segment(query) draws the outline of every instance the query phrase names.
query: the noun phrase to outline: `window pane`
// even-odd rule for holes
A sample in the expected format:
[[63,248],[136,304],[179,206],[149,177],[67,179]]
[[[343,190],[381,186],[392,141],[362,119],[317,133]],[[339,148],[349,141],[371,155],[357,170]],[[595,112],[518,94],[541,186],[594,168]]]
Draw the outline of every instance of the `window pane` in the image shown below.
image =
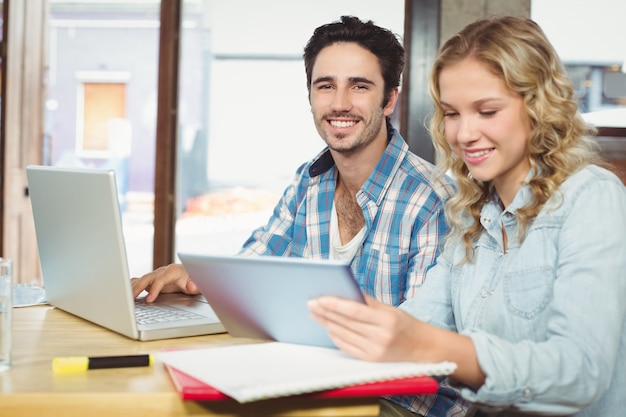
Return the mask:
[[50,0],[49,46],[44,153],[44,163],[48,165],[111,168],[116,172],[131,275],[136,276],[152,269],[154,169],[160,1],[68,1]]
[[[82,139],[79,143],[79,148],[86,153],[91,152],[97,153],[100,152],[104,153],[110,151],[110,145],[109,140],[113,133],[111,123],[117,120],[125,120],[126,113],[125,106],[125,97],[126,87],[124,84],[106,83],[91,83],[85,82],[79,90],[82,90],[82,107],[83,111],[82,118],[83,124],[82,135]],[[80,95],[78,105],[80,106]]]
[[[623,17],[626,13],[626,3],[619,3],[612,0],[595,0],[592,7],[588,1],[554,0],[533,0],[531,12],[532,18],[540,24],[553,44],[565,64],[576,87],[581,103],[581,110],[586,113],[626,107],[626,78],[625,74],[626,45],[623,41]],[[568,10],[568,19],[563,19],[563,10]],[[626,119],[622,118],[624,124]]]
[[[623,18],[626,14],[626,3],[609,0],[596,0],[592,3],[588,1],[578,0],[532,0],[531,17],[539,23],[563,60],[576,88],[584,119],[602,129],[597,139],[603,150],[605,157],[613,163],[615,171],[626,184],[626,47],[624,41]],[[567,19],[563,19],[563,10],[567,10]]]

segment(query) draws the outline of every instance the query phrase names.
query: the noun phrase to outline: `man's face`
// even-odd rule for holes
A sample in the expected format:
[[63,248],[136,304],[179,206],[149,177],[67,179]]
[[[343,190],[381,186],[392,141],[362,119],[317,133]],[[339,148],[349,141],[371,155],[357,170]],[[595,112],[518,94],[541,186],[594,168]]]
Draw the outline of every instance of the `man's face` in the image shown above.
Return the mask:
[[321,137],[332,150],[338,153],[347,155],[359,151],[373,142],[386,144],[385,116],[392,114],[397,98],[397,90],[394,91],[387,105],[383,108],[384,96],[384,82],[377,56],[355,43],[335,43],[321,50],[315,61],[312,71],[310,99],[311,107],[316,127]]

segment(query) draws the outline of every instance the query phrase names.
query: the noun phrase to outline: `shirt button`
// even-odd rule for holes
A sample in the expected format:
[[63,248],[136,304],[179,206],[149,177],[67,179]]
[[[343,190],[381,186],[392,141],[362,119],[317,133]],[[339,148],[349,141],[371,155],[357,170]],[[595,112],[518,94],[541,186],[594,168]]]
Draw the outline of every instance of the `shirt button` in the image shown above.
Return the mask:
[[487,298],[489,296],[489,292],[485,290],[481,291],[481,294],[480,294],[482,298]]
[[523,396],[524,398],[529,400],[533,398],[533,393],[532,389],[528,388],[525,388],[523,391]]
[[497,255],[498,258],[500,258],[505,254],[503,252],[499,252]]

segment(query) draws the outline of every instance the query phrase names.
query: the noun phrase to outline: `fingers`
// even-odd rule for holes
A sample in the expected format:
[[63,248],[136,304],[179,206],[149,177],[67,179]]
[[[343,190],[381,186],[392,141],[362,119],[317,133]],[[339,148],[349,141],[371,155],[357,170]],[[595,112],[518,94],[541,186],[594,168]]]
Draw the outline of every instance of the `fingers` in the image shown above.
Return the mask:
[[374,323],[378,321],[379,316],[376,312],[377,309],[386,308],[387,306],[373,298],[365,294],[366,304],[347,300],[335,297],[325,296],[320,297],[314,300],[310,300],[308,306],[310,311],[323,320],[340,321],[350,321],[366,323]]
[[339,299],[334,297],[320,297],[320,298],[309,300],[307,305],[313,317],[321,324],[326,326],[331,323],[335,323],[339,324],[354,320],[357,317],[359,317],[358,313],[355,309],[359,303]]
[[183,291],[184,293],[192,295],[196,294],[200,294],[200,291],[195,283],[192,281],[190,277],[188,277],[185,287]]
[[164,285],[163,280],[163,275],[166,267],[161,267],[138,278],[133,278],[131,281],[133,290],[133,294],[136,299],[143,291],[149,292],[145,298],[147,302],[153,302],[162,291]]
[[373,307],[377,307],[383,305],[385,305],[376,299],[366,294],[364,294],[364,297],[366,301],[366,304],[369,305]]
[[366,296],[367,304],[359,303],[333,297],[321,297],[308,303],[312,318],[326,328],[331,339],[340,349],[354,357],[365,360],[374,361],[388,360],[396,357],[395,347],[397,343],[396,336],[399,322],[404,318],[403,313],[398,309]]
[[191,280],[183,266],[178,264],[172,264],[167,266],[161,267],[138,278],[131,279],[134,297],[137,297],[143,290],[147,291],[146,302],[154,302],[160,293],[182,292],[189,294],[199,294],[197,286]]
[[308,305],[312,318],[326,328],[331,339],[340,349],[353,356],[360,358],[367,358],[367,353],[368,340],[377,332],[377,325],[376,321],[372,319],[372,314],[373,308],[364,304],[333,297],[320,297],[320,298],[309,301]]
[[141,292],[145,290],[149,290],[152,283],[160,273],[160,271],[163,267],[143,275],[139,278],[132,278],[131,281],[134,298],[138,297]]

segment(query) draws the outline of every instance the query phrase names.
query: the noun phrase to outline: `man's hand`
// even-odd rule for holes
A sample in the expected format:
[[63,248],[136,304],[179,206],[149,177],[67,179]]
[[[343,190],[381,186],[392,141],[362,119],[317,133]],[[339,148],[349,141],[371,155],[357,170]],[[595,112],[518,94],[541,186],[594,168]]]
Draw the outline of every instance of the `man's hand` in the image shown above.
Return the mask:
[[171,264],[167,266],[161,267],[138,278],[132,278],[131,281],[133,289],[133,294],[136,299],[143,290],[147,291],[146,302],[154,302],[160,293],[166,293],[181,292],[187,294],[194,295],[200,293],[196,285],[191,279],[184,267],[179,264]]

